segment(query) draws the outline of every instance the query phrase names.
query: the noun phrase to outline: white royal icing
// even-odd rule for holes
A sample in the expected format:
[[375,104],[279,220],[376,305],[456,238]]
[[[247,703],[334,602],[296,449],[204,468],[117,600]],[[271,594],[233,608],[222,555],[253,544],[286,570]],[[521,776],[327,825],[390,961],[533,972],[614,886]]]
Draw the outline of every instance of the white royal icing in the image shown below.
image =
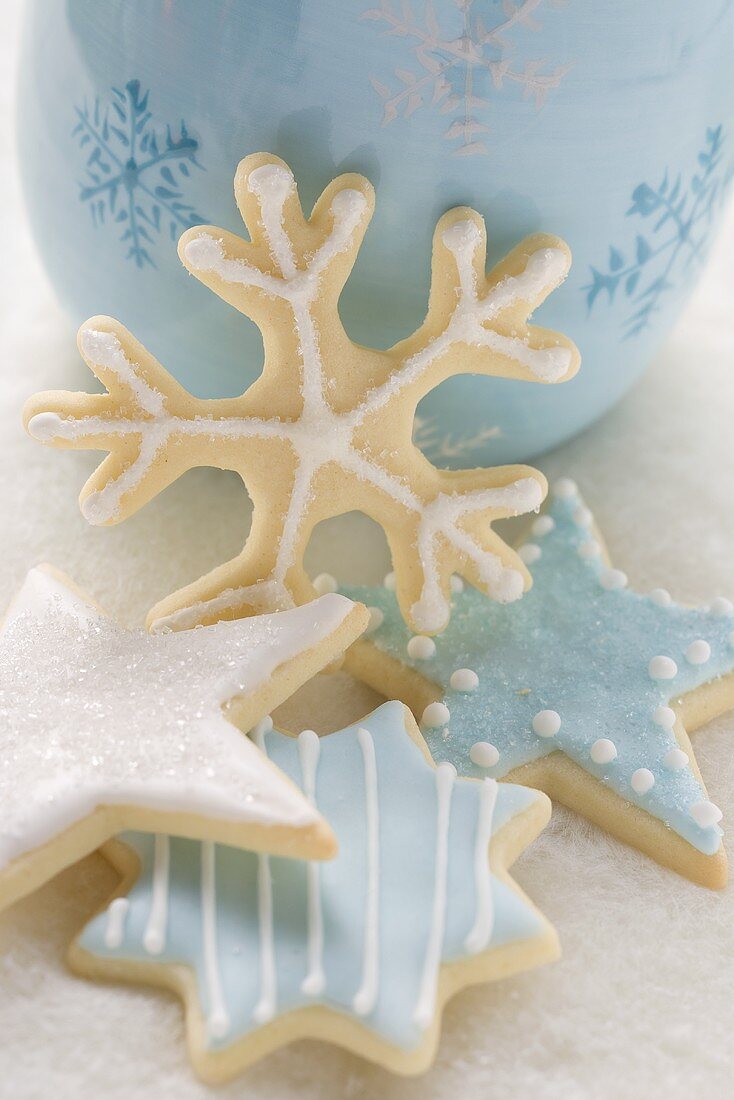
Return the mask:
[[154,862],[152,877],[152,905],[143,940],[146,950],[153,955],[160,954],[165,947],[168,906],[170,854],[170,839],[164,835],[155,836]]
[[436,645],[432,638],[420,635],[415,635],[409,641],[406,648],[409,657],[419,660],[427,660],[434,656],[436,651]]
[[676,662],[668,656],[664,655],[657,655],[650,660],[648,668],[650,677],[655,680],[669,680],[676,677],[678,670]]
[[[308,971],[301,985],[302,992],[311,996],[317,996],[322,992],[325,984],[325,977],[323,969],[323,948],[324,936],[319,861],[309,861],[307,867]],[[316,807],[316,780],[320,749],[320,739],[314,730],[303,730],[298,738],[298,747],[302,777],[302,786],[304,793],[311,803]]]
[[205,982],[207,990],[207,998],[210,1008],[207,1020],[208,1031],[211,1038],[216,1040],[226,1036],[230,1026],[230,1021],[223,995],[218,952],[216,886],[216,850],[213,842],[205,841],[201,847],[201,884],[202,940]]
[[436,997],[438,968],[443,942],[445,923],[448,862],[448,839],[452,792],[457,773],[453,765],[444,762],[436,768],[437,815],[436,824],[436,850],[434,880],[434,890],[430,932],[425,954],[423,971],[419,993],[414,1012],[414,1021],[422,1028],[426,1028],[434,1016]]
[[104,942],[106,947],[110,949],[119,948],[124,938],[125,926],[130,906],[129,900],[124,897],[118,897],[111,902],[107,911],[107,922],[104,934]]
[[634,771],[631,777],[631,786],[635,793],[642,795],[651,790],[655,783],[655,776],[648,768],[639,768]]
[[498,763],[500,756],[499,750],[493,744],[486,742],[477,742],[472,745],[469,753],[471,761],[478,767],[485,768],[492,768]]
[[594,763],[601,764],[609,763],[617,757],[618,753],[617,749],[612,739],[600,738],[593,743],[590,749],[590,756]]
[[556,736],[561,728],[561,719],[559,714],[553,710],[547,709],[539,712],[533,717],[532,726],[535,733],[539,736],[545,738],[551,738]]
[[[287,612],[223,623],[180,634],[149,635],[143,630],[127,632],[78,596],[64,581],[44,570],[32,570],[0,630],[0,693],[4,702],[0,718],[0,867],[37,848],[102,805],[134,805],[157,811],[194,814],[234,822],[307,828],[320,817],[298,790],[277,771],[225,717],[221,707],[235,696],[251,696],[266,686],[277,667],[306,652],[337,630],[354,605],[336,593]],[[166,841],[161,839],[155,894],[159,901],[150,935],[152,951],[165,939]]]
[[[270,867],[270,856],[264,853],[258,853],[258,910],[260,934],[260,998],[253,1010],[253,1019],[259,1023],[264,1023],[271,1019],[277,1009],[277,992],[273,918],[272,877]],[[266,756],[265,736],[266,730],[261,724],[253,732],[253,738],[261,752]]]
[[465,668],[461,668],[454,671],[451,675],[449,682],[451,689],[462,692],[470,692],[476,690],[479,685],[479,678],[476,672],[471,669]]
[[480,811],[476,834],[474,861],[474,873],[477,908],[474,925],[466,937],[465,946],[469,953],[475,954],[486,949],[491,939],[493,923],[493,910],[491,884],[487,874],[487,866],[494,811],[497,799],[497,782],[488,778],[483,781],[480,799]]
[[364,1016],[372,1013],[378,994],[379,970],[379,910],[380,854],[379,840],[380,826],[375,749],[372,736],[366,728],[360,726],[357,735],[364,762],[365,798],[367,825],[367,894],[362,965],[362,982],[353,999],[353,1008],[358,1015]]
[[430,729],[439,728],[446,725],[450,719],[450,713],[448,707],[442,702],[436,701],[427,705],[422,714],[421,725]]

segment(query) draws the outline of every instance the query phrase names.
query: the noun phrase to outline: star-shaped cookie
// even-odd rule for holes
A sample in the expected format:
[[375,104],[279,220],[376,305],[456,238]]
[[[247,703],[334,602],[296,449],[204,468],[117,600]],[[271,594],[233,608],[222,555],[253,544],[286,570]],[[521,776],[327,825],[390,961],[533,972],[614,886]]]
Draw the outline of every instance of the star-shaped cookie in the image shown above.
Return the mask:
[[726,881],[726,859],[721,843],[720,810],[709,801],[687,734],[734,705],[734,618],[731,601],[718,597],[706,610],[677,606],[663,589],[642,596],[628,589],[626,575],[610,566],[590,513],[569,478],[557,483],[549,511],[534,521],[531,538],[519,552],[533,573],[534,585],[523,601],[509,609],[492,604],[478,591],[456,584],[451,622],[437,639],[410,636],[389,587],[348,589],[350,595],[380,609],[372,614],[377,630],[351,648],[349,668],[382,694],[404,699],[419,718],[434,759],[451,761],[462,775],[489,775],[535,786],[663,864],[709,887],[722,887]]
[[185,999],[189,1045],[197,1071],[208,1080],[225,1080],[275,1048],[301,1037],[319,1038],[345,1047],[400,1073],[420,1072],[431,1062],[438,1040],[442,1006],[465,985],[501,978],[555,958],[558,950],[554,931],[505,871],[548,820],[550,805],[545,795],[521,787],[459,778],[450,763],[435,768],[408,709],[390,701],[354,726],[323,738],[308,730],[295,739],[262,726],[255,732],[266,752],[333,824],[341,843],[337,859],[317,865],[189,841],[128,834],[105,850],[125,876],[117,895],[85,929],[69,953],[72,966],[86,975],[146,982],[172,988]]
[[247,730],[341,652],[362,631],[367,612],[335,593],[292,611],[158,637],[123,629],[104,615],[63,576],[46,568],[31,570],[0,631],[0,908],[9,904],[126,827],[169,832],[309,858],[332,856],[336,848],[332,830],[295,786],[272,765],[236,727]]

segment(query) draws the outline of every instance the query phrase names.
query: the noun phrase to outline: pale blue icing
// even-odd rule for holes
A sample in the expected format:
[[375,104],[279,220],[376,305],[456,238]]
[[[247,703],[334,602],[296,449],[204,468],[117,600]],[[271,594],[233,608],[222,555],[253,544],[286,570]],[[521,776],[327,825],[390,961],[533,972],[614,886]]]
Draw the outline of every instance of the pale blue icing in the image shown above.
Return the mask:
[[[413,1020],[430,930],[436,858],[437,773],[405,731],[403,704],[387,702],[359,724],[372,735],[375,752],[379,813],[379,981],[374,1009],[363,1018],[354,1015],[351,1002],[361,984],[367,889],[367,829],[364,763],[355,725],[321,740],[316,783],[316,803],[335,830],[340,846],[338,858],[320,865],[324,928],[323,966],[326,980],[323,994],[305,995],[300,987],[308,971],[306,863],[270,857],[273,886],[274,942],[278,1015],[316,1003],[355,1017],[385,1040],[407,1051],[417,1047],[425,1030]],[[119,946],[110,948],[105,941],[111,911],[100,913],[84,930],[80,942],[85,951],[107,958],[183,964],[194,969],[203,1017],[209,1020],[213,1011],[206,968],[201,897],[202,844],[175,838],[170,841],[169,901],[163,952],[151,956],[142,944],[152,905],[153,836],[132,832],[123,838],[140,857],[142,872],[130,893]],[[252,1015],[262,993],[261,944],[258,916],[258,855],[227,847],[215,846],[217,969],[228,1020],[224,1035],[209,1034],[209,1048],[222,1049],[258,1029]],[[475,920],[478,901],[474,883],[474,855],[481,784],[457,778],[453,788],[449,822],[446,921],[440,957],[446,962],[468,956],[464,941]],[[543,921],[506,883],[490,876],[494,916],[490,948],[543,935]],[[301,787],[303,779],[296,740],[273,731],[266,736],[265,748],[272,760]],[[497,790],[492,832],[533,803],[538,792],[502,784]]]
[[[652,721],[655,709],[734,669],[734,615],[674,605],[664,607],[628,588],[607,591],[599,581],[605,567],[601,559],[579,556],[579,547],[593,538],[587,516],[575,519],[583,505],[575,490],[569,498],[553,497],[549,512],[556,525],[548,534],[530,536],[542,556],[530,566],[535,585],[519,602],[501,607],[470,586],[455,595],[450,623],[436,641],[436,654],[428,660],[411,660],[405,648],[411,636],[400,615],[394,594],[383,586],[347,588],[347,595],[381,609],[385,620],[370,638],[379,649],[415,669],[441,688],[451,717],[447,728],[422,730],[436,761],[451,761],[462,775],[502,777],[519,765],[560,749],[597,779],[664,822],[703,853],[714,854],[720,846],[721,829],[716,825],[701,828],[690,814],[690,807],[708,798],[689,765],[674,772],[662,760],[677,743],[674,733]],[[562,724],[556,737],[541,738],[532,731],[532,717],[545,708],[558,712]],[[472,745],[485,740],[499,749],[499,762],[492,768],[477,768],[469,756]],[[647,666],[656,655],[670,656],[679,668],[673,680],[653,681]],[[478,673],[479,687],[472,692],[453,691],[449,684],[453,670],[467,667]],[[619,753],[613,762],[599,765],[591,760],[590,747],[599,738],[612,739]],[[701,666],[689,663],[684,652],[697,638],[709,642],[711,658]],[[650,769],[656,782],[646,794],[635,794],[630,777],[639,768]]]

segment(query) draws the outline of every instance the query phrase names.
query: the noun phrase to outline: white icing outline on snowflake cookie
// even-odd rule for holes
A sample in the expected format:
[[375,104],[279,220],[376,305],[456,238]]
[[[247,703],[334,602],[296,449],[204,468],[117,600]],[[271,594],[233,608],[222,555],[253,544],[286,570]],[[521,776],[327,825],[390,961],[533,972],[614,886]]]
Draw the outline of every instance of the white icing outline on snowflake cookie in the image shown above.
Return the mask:
[[[363,176],[340,176],[322,194],[309,221],[304,220],[291,170],[275,157],[257,153],[240,163],[234,187],[251,243],[218,229],[199,227],[182,235],[179,250],[184,265],[204,283],[262,327],[266,353],[263,374],[240,399],[199,401],[181,389],[119,323],[105,318],[92,319],[80,329],[80,353],[110,392],[103,397],[57,393],[36,395],[25,411],[29,434],[44,442],[112,452],[81,493],[82,512],[91,523],[106,524],[125,518],[192,465],[212,465],[236,470],[246,483],[255,507],[251,539],[239,557],[152,610],[153,627],[184,628],[232,615],[292,606],[314,597],[300,560],[312,529],[321,520],[355,508],[367,512],[385,528],[393,552],[402,612],[413,629],[431,635],[448,622],[450,576],[458,571],[500,603],[518,599],[531,581],[523,562],[488,529],[492,520],[539,509],[546,485],[539,472],[522,466],[470,471],[440,471],[430,466],[409,439],[418,400],[448,376],[471,372],[549,383],[570,379],[579,366],[576,347],[559,334],[525,325],[528,315],[567,276],[571,256],[562,241],[545,235],[527,239],[485,278],[486,241],[482,218],[463,207],[442,216],[435,232],[431,298],[426,321],[414,335],[384,353],[351,344],[338,319],[338,297],[354,261],[374,206],[373,190]],[[270,493],[278,467],[290,483],[286,492]]]

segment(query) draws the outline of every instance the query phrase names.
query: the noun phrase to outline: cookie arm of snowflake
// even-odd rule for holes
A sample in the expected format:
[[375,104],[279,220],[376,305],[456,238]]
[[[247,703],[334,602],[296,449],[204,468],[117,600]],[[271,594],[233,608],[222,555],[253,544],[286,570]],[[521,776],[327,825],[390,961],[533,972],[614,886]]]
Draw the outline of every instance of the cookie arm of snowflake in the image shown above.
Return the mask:
[[[101,450],[110,452],[80,492],[80,507],[86,519],[93,524],[113,524],[141,507],[189,467],[175,452],[171,453],[163,484],[159,470],[151,477],[156,456],[166,446],[190,398],[157,361],[118,321],[108,317],[93,317],[80,328],[77,341],[82,358],[108,391],[103,395],[57,391],[37,393],[25,404],[24,417],[25,426],[34,439],[62,448]],[[124,514],[120,506],[124,497]]]
[[526,238],[486,275],[486,228],[480,214],[468,208],[456,208],[447,212],[439,221],[434,235],[431,290],[426,321],[413,335],[393,347],[388,354],[399,362],[389,392],[370,394],[369,403],[375,409],[399,390],[402,402],[408,389],[413,409],[424,396],[444,380],[458,374],[476,374],[549,384],[567,381],[577,373],[581,361],[577,347],[565,335],[527,323],[529,315],[565,280],[571,265],[571,252],[563,240],[545,233]]

